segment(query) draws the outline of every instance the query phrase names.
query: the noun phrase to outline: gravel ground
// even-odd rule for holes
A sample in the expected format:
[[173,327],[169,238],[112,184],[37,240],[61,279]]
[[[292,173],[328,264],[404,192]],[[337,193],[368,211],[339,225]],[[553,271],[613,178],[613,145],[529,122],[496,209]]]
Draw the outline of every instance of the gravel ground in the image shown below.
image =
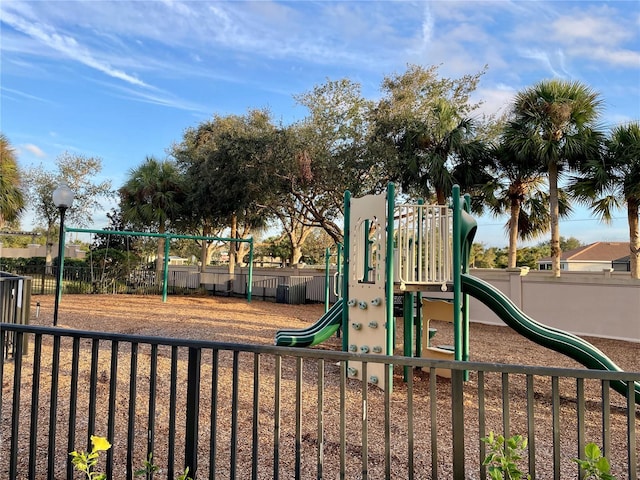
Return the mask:
[[[316,321],[323,313],[322,305],[289,305],[220,297],[170,297],[164,304],[159,297],[90,295],[65,295],[60,305],[59,326],[63,328],[177,338],[272,345],[276,330],[284,328],[302,328]],[[528,341],[508,328],[472,323],[469,336],[472,361],[573,368],[583,368],[576,361]],[[418,370],[414,374],[414,429],[416,433],[413,463],[419,478],[431,478],[432,456],[429,436],[424,436],[434,425],[443,432],[451,431],[450,382],[439,379],[435,386],[438,397],[435,417],[428,401],[430,391],[429,374]],[[394,371],[394,391],[391,404],[392,434],[406,440],[392,443],[392,478],[406,478],[407,384],[403,381],[401,368]],[[261,366],[262,378],[259,389],[265,400],[261,407],[261,451],[260,478],[273,478],[273,464],[267,459],[273,452],[272,412],[267,408],[273,394],[274,363],[268,359]],[[302,478],[316,478],[316,419],[314,402],[317,397],[314,381],[316,365],[305,362],[303,396],[309,421],[302,434],[302,464],[313,466],[313,471],[303,471]],[[286,452],[295,450],[295,435],[287,433],[293,418],[296,389],[294,366],[283,362],[282,404],[283,408],[281,478],[292,478],[295,467]],[[552,431],[542,425],[550,425],[552,407],[548,380],[542,379],[536,385],[537,456],[551,465]],[[346,397],[358,438],[350,439],[347,448],[349,478],[361,478],[360,430],[362,415],[362,388],[350,380]],[[572,414],[575,410],[575,382],[561,380],[559,435],[563,452],[572,457],[575,432]],[[606,339],[586,338],[625,370],[640,372],[640,344]],[[619,442],[626,439],[625,399],[613,391],[611,395],[611,464],[626,461],[626,453]],[[238,464],[247,468],[251,463],[250,454],[252,397],[251,389],[240,392]],[[515,376],[509,383],[511,433],[526,433],[526,404],[524,379]],[[587,440],[600,441],[601,415],[599,384],[586,382],[585,388],[587,427]],[[487,430],[501,428],[503,416],[500,377],[485,381]],[[373,420],[369,432],[369,478],[384,478],[384,433]],[[11,400],[12,362],[4,366],[0,447],[6,450],[11,438],[10,419],[6,413]],[[161,401],[169,396],[170,358],[161,352],[158,363],[157,418],[167,418],[166,403]],[[335,365],[325,365],[325,409],[329,412],[339,412],[339,368]],[[31,324],[52,325],[53,296],[36,297],[32,297]],[[477,376],[473,374],[465,386],[465,422],[477,430]],[[439,433],[437,460],[439,478],[451,478],[451,442],[441,441]],[[325,478],[334,478],[339,442],[329,434],[325,440]],[[219,416],[223,419],[232,416],[226,396],[231,389],[229,377],[220,375],[218,408],[226,408]],[[42,381],[40,387],[40,428],[47,427],[50,396],[47,381]],[[230,439],[221,427],[217,434],[221,452],[220,464],[228,464]],[[252,384],[253,359],[240,358],[241,384]],[[383,411],[384,394],[371,386],[368,390],[369,412],[378,406]],[[437,337],[442,344],[452,343],[450,326],[431,322],[438,330]],[[578,478],[570,459],[562,459],[562,478]],[[337,432],[339,415],[326,414],[324,421],[327,432]],[[68,384],[69,358],[62,356],[61,389]],[[81,375],[78,404],[85,406],[89,392]],[[118,381],[128,385],[128,364],[126,359],[118,370]],[[333,338],[316,348],[339,351],[340,339]],[[99,390],[108,391],[109,370],[100,371]],[[552,466],[538,467],[537,478],[551,478]],[[57,399],[59,412],[67,412],[69,399],[60,395]],[[160,460],[169,454],[159,441],[153,457]],[[0,455],[0,478],[6,478],[8,458]],[[139,391],[148,388],[148,377],[141,366]],[[22,398],[31,393],[31,379],[23,378]],[[478,457],[478,444],[468,440],[469,457]],[[21,425],[29,425],[30,410],[21,409]],[[124,438],[113,439],[114,444],[126,444],[127,428],[117,430]],[[39,462],[46,462],[46,445],[38,445]],[[204,358],[203,379],[211,371],[211,359]],[[636,407],[635,430],[640,432],[640,410]],[[55,463],[62,479],[64,474],[64,459]],[[220,365],[224,369],[232,361],[221,354]],[[135,453],[134,464],[139,465],[145,453]],[[21,471],[26,471],[27,454],[20,461]],[[229,470],[220,470],[219,478],[230,478]],[[144,447],[146,433],[135,432]],[[138,405],[143,419],[149,405]],[[236,478],[249,478],[249,472],[243,469]],[[28,440],[21,437],[23,452],[28,450]],[[209,397],[203,398],[201,408],[212,404]],[[82,342],[80,349],[90,351],[90,343]],[[178,402],[181,415],[185,407],[179,394]],[[56,419],[63,424],[68,418],[62,413]],[[77,426],[80,433],[87,423],[80,421]],[[636,456],[640,459],[640,446],[636,441]],[[51,347],[43,341],[43,353]],[[477,474],[468,473],[468,478],[480,478]],[[79,368],[82,373],[88,367],[81,363]],[[59,447],[64,450],[66,437]],[[179,369],[186,369],[181,359]],[[32,361],[29,355],[24,364]]]

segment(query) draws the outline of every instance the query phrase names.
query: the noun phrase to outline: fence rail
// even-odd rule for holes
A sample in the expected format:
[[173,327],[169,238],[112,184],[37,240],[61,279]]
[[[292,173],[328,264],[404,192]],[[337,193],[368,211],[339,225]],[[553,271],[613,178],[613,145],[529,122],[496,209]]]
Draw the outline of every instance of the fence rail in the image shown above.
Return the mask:
[[[480,439],[490,431],[523,435],[530,440],[522,467],[536,478],[578,478],[577,465],[572,461],[590,440],[602,445],[619,479],[638,479],[638,411],[632,393],[625,397],[609,390],[610,382],[620,379],[630,385],[640,379],[640,373],[628,373],[440,361],[400,357],[383,357],[394,366],[393,378],[385,378],[386,391],[346,378],[348,361],[358,360],[364,371],[381,356],[317,350],[134,336],[2,323],[0,328],[31,344],[27,354],[18,349],[13,357],[0,362],[0,477],[15,479],[73,479],[69,451],[88,448],[90,434],[104,435],[114,444],[101,463],[109,478],[130,478],[151,452],[161,471],[156,478],[174,478],[187,465],[193,478],[256,479],[324,478],[371,479],[488,478],[481,461],[488,451]],[[452,369],[452,379],[436,378],[435,367]],[[415,372],[402,381],[404,367]],[[464,370],[470,372],[470,381],[464,381]]]
[[[160,295],[162,291],[162,283],[157,281],[155,270],[143,269],[134,269],[116,276],[103,274],[86,267],[64,267],[62,293],[81,294],[119,294]],[[249,274],[241,273],[200,272],[196,270],[176,269],[169,269],[167,294],[185,294],[207,292],[212,295],[246,297]],[[296,288],[304,294],[290,297],[300,303],[322,303],[325,299],[325,275],[299,275],[283,274],[276,269],[269,269],[273,272],[253,274],[253,289],[252,296],[266,300],[278,300],[278,292],[283,286]],[[38,265],[21,267],[17,273],[32,277],[31,293],[35,295],[54,294],[57,275],[57,266]],[[335,277],[331,275],[329,279],[330,289],[330,302],[335,302],[337,298],[334,292]]]

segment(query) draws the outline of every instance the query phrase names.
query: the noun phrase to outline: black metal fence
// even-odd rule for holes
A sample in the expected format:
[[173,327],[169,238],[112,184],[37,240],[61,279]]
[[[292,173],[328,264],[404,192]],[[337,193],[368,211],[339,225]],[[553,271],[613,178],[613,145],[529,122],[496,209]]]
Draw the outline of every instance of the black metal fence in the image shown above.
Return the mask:
[[[578,478],[578,467],[571,459],[578,456],[588,441],[598,443],[611,462],[618,479],[638,479],[638,407],[634,404],[633,381],[640,381],[640,374],[473,363],[462,363],[400,357],[383,357],[395,367],[393,373],[386,369],[385,385],[394,385],[384,391],[347,378],[348,361],[361,360],[364,379],[369,364],[382,361],[380,356],[322,350],[234,344],[112,334],[0,323],[0,330],[16,333],[19,342],[27,337],[30,345],[27,354],[20,349],[0,363],[0,479],[73,479],[69,451],[89,448],[90,434],[106,436],[113,445],[98,464],[111,479],[130,479],[150,454],[160,470],[154,477],[173,479],[188,465],[192,478],[253,479],[384,479],[485,479],[488,475],[481,463],[488,450],[481,438],[489,432],[525,435],[529,443],[520,467],[534,478]],[[617,379],[627,383],[630,393],[626,397],[610,391],[609,384]],[[436,378],[435,367],[451,369],[452,379]],[[403,382],[403,367],[412,371]]]
[[[84,266],[64,266],[62,292],[69,294],[117,294],[162,295],[162,279],[154,269],[138,268],[114,275]],[[299,304],[310,302],[323,302],[325,297],[325,276],[283,275],[276,269],[272,269],[273,273],[253,274],[252,295],[256,298],[284,303]],[[168,273],[167,294],[174,295],[204,293],[220,296],[247,297],[249,277],[247,273],[201,273],[195,270],[174,269],[170,268]],[[32,277],[32,295],[55,294],[58,266],[30,265],[14,267],[15,274]],[[335,302],[334,286],[335,278],[330,276],[330,302]]]

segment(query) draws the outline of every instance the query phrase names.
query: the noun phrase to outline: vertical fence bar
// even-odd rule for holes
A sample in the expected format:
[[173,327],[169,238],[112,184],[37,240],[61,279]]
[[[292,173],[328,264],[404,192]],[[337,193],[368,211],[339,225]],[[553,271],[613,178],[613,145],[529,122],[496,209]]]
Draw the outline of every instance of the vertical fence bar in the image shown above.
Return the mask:
[[502,389],[503,427],[503,434],[505,438],[510,438],[510,410],[509,387],[509,377],[508,373],[502,373]]
[[[49,428],[48,457],[48,465],[47,478],[50,480],[55,480],[55,470],[57,419],[58,388],[59,380],[60,354],[60,335],[55,335],[53,339],[52,365],[51,378],[51,390],[49,416]],[[16,385],[20,385],[18,382]]]
[[303,380],[302,371],[302,357],[296,357],[296,389],[295,412],[295,465],[294,470],[296,479],[301,478],[301,460],[302,426],[302,384]]
[[317,384],[318,393],[317,404],[317,436],[318,440],[317,461],[317,479],[319,480],[323,478],[324,451],[325,446],[324,425],[324,392],[325,394],[324,375],[325,365],[323,359],[318,359],[317,364],[317,373],[318,377]]
[[610,457],[611,453],[611,446],[610,425],[610,413],[611,409],[610,404],[610,382],[607,380],[602,380],[602,432],[603,452],[603,456]]
[[133,462],[133,453],[135,442],[135,419],[137,391],[137,370],[138,348],[138,342],[132,342],[130,352],[130,364],[129,387],[128,429],[127,438],[127,448],[126,471],[127,479],[130,480],[133,478],[134,467]]
[[560,478],[560,434],[560,405],[559,384],[559,380],[557,376],[552,376],[552,413],[553,443],[552,441],[553,454],[554,478]]
[[147,460],[152,455],[155,448],[155,430],[156,408],[157,375],[158,371],[157,365],[158,363],[158,344],[151,344],[150,366],[149,389],[149,407],[148,414],[147,437]]
[[630,479],[637,479],[638,473],[638,455],[636,447],[637,441],[637,436],[635,424],[635,418],[636,414],[635,405],[635,386],[633,381],[627,381],[627,402],[626,413],[628,425],[627,426],[628,463],[628,467]]
[[169,406],[168,443],[167,474],[168,478],[174,478],[175,451],[176,423],[177,387],[178,352],[178,346],[172,346],[171,353],[170,380],[169,402]]
[[276,354],[275,358],[274,381],[275,385],[274,400],[274,432],[273,449],[274,447],[273,456],[274,459],[273,464],[273,479],[275,480],[279,479],[279,461],[280,439],[281,417],[281,390],[282,368],[282,357]]
[[[414,410],[413,391],[414,383],[413,385],[414,379],[413,370],[412,368],[407,384],[407,418],[408,426],[407,431],[408,437],[408,441],[407,445],[408,449],[407,456],[408,454],[408,462],[407,466],[408,472],[407,480],[413,480],[414,476],[414,417],[415,419]],[[386,399],[389,403],[386,403],[387,412],[387,416],[389,416],[390,401],[390,396],[388,393]],[[385,378],[385,385],[391,380]],[[390,469],[387,474],[387,478],[390,478]]]
[[464,458],[465,454],[464,407],[464,390],[463,386],[464,380],[464,372],[457,369],[451,369],[451,393],[452,415],[453,439],[453,458],[452,456],[454,478],[459,479],[465,478],[465,463]]
[[87,437],[87,445],[86,450],[91,451],[91,445],[90,436],[95,432],[97,399],[97,375],[99,355],[99,339],[93,339],[91,349],[91,364],[90,369],[89,392],[88,422]]
[[233,350],[232,375],[232,380],[231,423],[231,444],[230,467],[230,479],[235,480],[237,475],[237,464],[238,454],[237,450],[238,440],[238,410],[239,388],[239,350]]
[[[108,418],[107,433],[107,438],[112,440],[115,436],[116,410],[117,406],[116,400],[117,386],[118,358],[119,342],[115,339],[111,344],[111,359],[110,364],[111,368],[110,373]],[[114,472],[114,449],[109,449],[107,452],[106,468],[107,472],[107,478],[113,478]]]
[[347,370],[347,362],[343,360],[340,363],[340,407],[339,405],[340,413],[340,454],[339,452],[340,460],[340,480],[345,480],[346,476],[346,392]]
[[533,375],[527,374],[526,378],[527,398],[527,420],[528,442],[528,459],[529,473],[532,478],[536,478],[536,468],[535,455],[536,451],[535,428],[535,420],[534,411],[535,401],[534,382]]
[[260,383],[261,379],[260,370],[260,353],[254,353],[253,374],[253,402],[252,435],[252,471],[251,476],[252,480],[258,480],[259,451],[258,447],[259,441],[259,430],[260,408]]
[[[42,334],[36,334],[34,340],[33,370],[32,381],[31,408],[31,412],[30,429],[34,432],[38,431],[40,384],[42,345]],[[37,450],[38,442],[30,442],[28,474],[28,478],[36,478],[36,470]],[[0,374],[0,386],[2,383],[2,377]],[[0,365],[4,362],[0,361]],[[12,439],[15,438],[12,434]],[[13,453],[13,446],[11,450]]]
[[[71,369],[69,407],[69,418],[68,433],[67,452],[71,452],[75,450],[75,444],[76,440],[75,436],[76,428],[76,418],[78,395],[79,356],[80,354],[80,339],[77,337],[73,337]],[[73,467],[71,461],[71,457],[67,456],[66,474],[68,480],[72,480],[73,476]]]
[[431,449],[431,467],[432,479],[437,480],[438,476],[438,455],[437,434],[438,430],[437,419],[437,384],[436,369],[432,366],[429,371],[429,391],[430,413],[430,427]]
[[[390,413],[391,403],[391,388],[388,388],[393,380],[389,371],[391,369],[384,367],[384,406],[385,410],[384,415],[384,442],[385,448],[384,452],[385,464],[385,478],[391,478],[391,417]],[[410,375],[408,381],[412,381],[413,375]]]
[[[585,438],[585,397],[584,378],[576,378],[576,402],[577,424],[577,451],[576,458],[583,458],[584,447],[586,443]],[[578,467],[579,478],[584,478],[584,471]]]
[[197,478],[198,434],[199,400],[200,382],[201,356],[201,352],[199,348],[189,347],[188,352],[188,365],[187,394],[185,440],[185,467],[189,469],[189,473],[193,478]]
[[[478,415],[479,437],[481,439],[487,436],[486,427],[485,391],[485,378],[484,371],[480,370],[477,373],[478,397]],[[479,450],[480,478],[483,480],[486,478],[486,466],[482,464],[486,455],[486,445],[483,441],[479,441]]]
[[[361,453],[362,471],[362,480],[368,480],[368,380],[368,363],[363,361],[361,365],[362,370],[361,395],[362,414],[361,421],[361,435],[362,449]],[[389,388],[388,384],[385,388]]]
[[[17,478],[18,442],[19,435],[20,407],[20,403],[22,367],[22,348],[17,348],[14,353],[14,365],[12,410],[11,429],[11,440],[10,455],[9,478]],[[14,334],[14,343],[19,339],[21,344],[22,333]],[[3,385],[0,382],[0,389],[3,389]],[[51,448],[51,442],[48,447]],[[53,429],[55,433],[55,426]],[[49,464],[51,468],[51,461]]]
[[210,431],[210,443],[209,478],[212,479],[216,478],[217,468],[217,437],[218,415],[218,389],[219,367],[219,350],[215,348],[212,352],[211,392]]

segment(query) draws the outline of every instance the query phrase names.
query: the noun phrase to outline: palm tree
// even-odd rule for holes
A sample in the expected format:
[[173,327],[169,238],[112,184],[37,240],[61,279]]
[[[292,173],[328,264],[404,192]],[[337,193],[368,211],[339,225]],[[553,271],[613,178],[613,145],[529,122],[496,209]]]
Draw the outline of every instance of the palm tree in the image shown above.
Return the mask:
[[4,227],[5,223],[17,220],[24,209],[24,198],[20,183],[20,175],[14,150],[5,135],[0,133],[0,228]]
[[[131,170],[128,179],[120,189],[120,203],[123,219],[131,223],[154,229],[161,234],[166,233],[168,227],[178,216],[183,198],[183,190],[181,178],[175,164],[169,161],[159,161],[152,157],[147,157],[143,164]],[[164,256],[164,238],[159,238],[156,269],[160,278]]]
[[513,120],[509,122],[505,131],[505,141],[509,148],[535,161],[547,176],[549,185],[549,198],[552,266],[554,276],[560,276],[560,258],[561,254],[559,224],[559,180],[564,172],[592,158],[597,158],[600,151],[599,146],[602,136],[596,125],[602,103],[599,94],[577,81],[572,82],[553,79],[542,81],[518,93],[513,102]]
[[[504,143],[500,143],[491,149],[493,181],[488,183],[485,188],[485,202],[494,216],[502,215],[508,212],[509,218],[505,226],[509,239],[507,268],[516,268],[518,239],[525,240],[533,239],[544,233],[548,232],[550,223],[549,206],[549,196],[546,192],[546,185],[545,176],[535,163],[511,150]],[[561,190],[559,194],[560,207],[559,211],[561,216],[567,216],[571,211],[566,194]]]
[[585,164],[579,175],[573,179],[572,191],[577,198],[588,203],[594,213],[606,222],[610,222],[613,210],[621,207],[626,201],[630,248],[630,268],[632,278],[640,279],[640,266],[638,260],[640,252],[639,217],[640,205],[640,122],[634,122],[627,125],[615,127],[607,139],[604,160],[593,160]]

